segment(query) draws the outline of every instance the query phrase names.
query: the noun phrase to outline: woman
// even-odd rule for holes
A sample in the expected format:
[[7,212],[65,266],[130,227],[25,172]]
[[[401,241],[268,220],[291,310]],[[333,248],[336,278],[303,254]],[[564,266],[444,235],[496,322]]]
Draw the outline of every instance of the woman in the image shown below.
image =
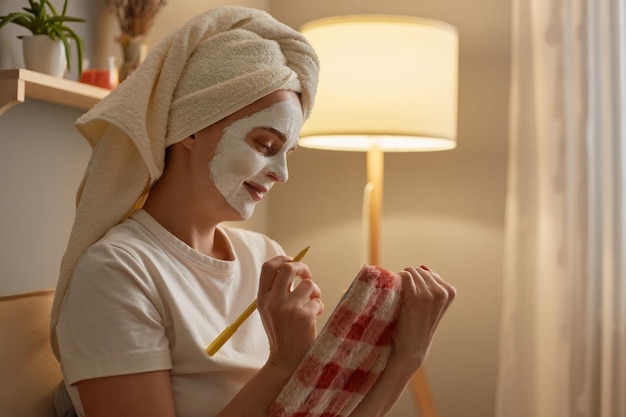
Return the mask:
[[[311,108],[317,80],[317,58],[303,36],[260,11],[237,7],[223,7],[198,16],[159,45],[137,71],[76,124],[95,149],[80,190],[75,224],[63,264],[52,316],[53,344],[62,364],[65,384],[79,416],[110,416],[266,416],[270,406],[316,337],[316,317],[324,310],[320,292],[304,262],[292,262],[277,243],[260,234],[221,226],[220,222],[247,219],[274,183],[288,181],[287,155],[295,149],[299,131]],[[434,329],[455,293],[453,288],[427,269],[409,267],[401,273],[405,295],[393,353],[386,371],[353,415],[385,415],[427,353]],[[214,357],[207,356],[203,349],[226,326],[257,296],[260,315],[253,314]],[[302,279],[292,290],[296,276]],[[141,195],[146,183],[150,192]]]

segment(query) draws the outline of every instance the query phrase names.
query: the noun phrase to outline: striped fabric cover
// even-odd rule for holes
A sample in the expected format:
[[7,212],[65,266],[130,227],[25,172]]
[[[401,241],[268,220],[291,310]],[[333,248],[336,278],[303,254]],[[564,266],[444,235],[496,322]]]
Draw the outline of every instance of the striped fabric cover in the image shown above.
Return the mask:
[[402,297],[400,277],[380,267],[364,265],[331,316],[315,342],[270,409],[270,417],[337,417],[349,415],[359,403],[376,381],[386,364],[392,349],[391,335],[395,327]]

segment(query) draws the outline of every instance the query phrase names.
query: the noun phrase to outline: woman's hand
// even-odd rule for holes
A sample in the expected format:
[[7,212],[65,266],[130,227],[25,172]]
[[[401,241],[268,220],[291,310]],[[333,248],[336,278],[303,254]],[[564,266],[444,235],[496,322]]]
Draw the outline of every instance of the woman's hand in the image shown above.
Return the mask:
[[392,358],[399,359],[406,365],[412,364],[415,371],[422,365],[430,349],[434,334],[442,317],[457,294],[455,288],[425,266],[417,268],[409,267],[398,273],[402,279],[403,297],[399,320],[394,337],[394,348]]
[[[290,373],[294,371],[317,336],[317,318],[322,312],[324,307],[321,298],[321,292],[318,286],[312,281],[310,269],[302,262],[291,262],[290,257],[280,256],[267,261],[262,267],[257,303],[265,329],[269,339],[270,351],[269,362],[286,370]],[[302,278],[301,282],[292,289],[296,277]]]

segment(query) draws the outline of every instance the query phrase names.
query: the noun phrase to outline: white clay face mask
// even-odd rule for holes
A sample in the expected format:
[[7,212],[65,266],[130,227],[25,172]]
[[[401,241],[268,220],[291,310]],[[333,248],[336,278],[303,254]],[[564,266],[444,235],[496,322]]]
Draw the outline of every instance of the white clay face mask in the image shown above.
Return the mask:
[[[287,100],[276,103],[269,107],[251,115],[238,120],[225,129],[224,133],[217,146],[216,151],[209,165],[210,173],[217,188],[229,204],[241,215],[242,219],[248,219],[252,214],[257,202],[270,190],[275,181],[274,177],[279,181],[286,181],[288,177],[287,164],[286,158],[289,151],[295,147],[303,122],[300,106],[294,100]],[[285,136],[286,140],[280,149],[269,154],[265,154],[252,146],[246,140],[248,134],[258,128],[263,128],[276,130]]]

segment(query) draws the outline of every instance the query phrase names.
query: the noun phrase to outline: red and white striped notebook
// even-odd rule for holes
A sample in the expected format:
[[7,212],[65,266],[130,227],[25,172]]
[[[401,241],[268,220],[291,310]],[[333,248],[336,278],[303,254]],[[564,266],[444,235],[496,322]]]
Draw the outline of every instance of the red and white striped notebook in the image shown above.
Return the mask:
[[350,414],[377,380],[380,374],[385,367],[393,346],[391,336],[397,322],[402,296],[401,280],[398,275],[379,267],[366,265],[361,269],[310,349],[291,378],[270,408],[270,417],[343,417]]

